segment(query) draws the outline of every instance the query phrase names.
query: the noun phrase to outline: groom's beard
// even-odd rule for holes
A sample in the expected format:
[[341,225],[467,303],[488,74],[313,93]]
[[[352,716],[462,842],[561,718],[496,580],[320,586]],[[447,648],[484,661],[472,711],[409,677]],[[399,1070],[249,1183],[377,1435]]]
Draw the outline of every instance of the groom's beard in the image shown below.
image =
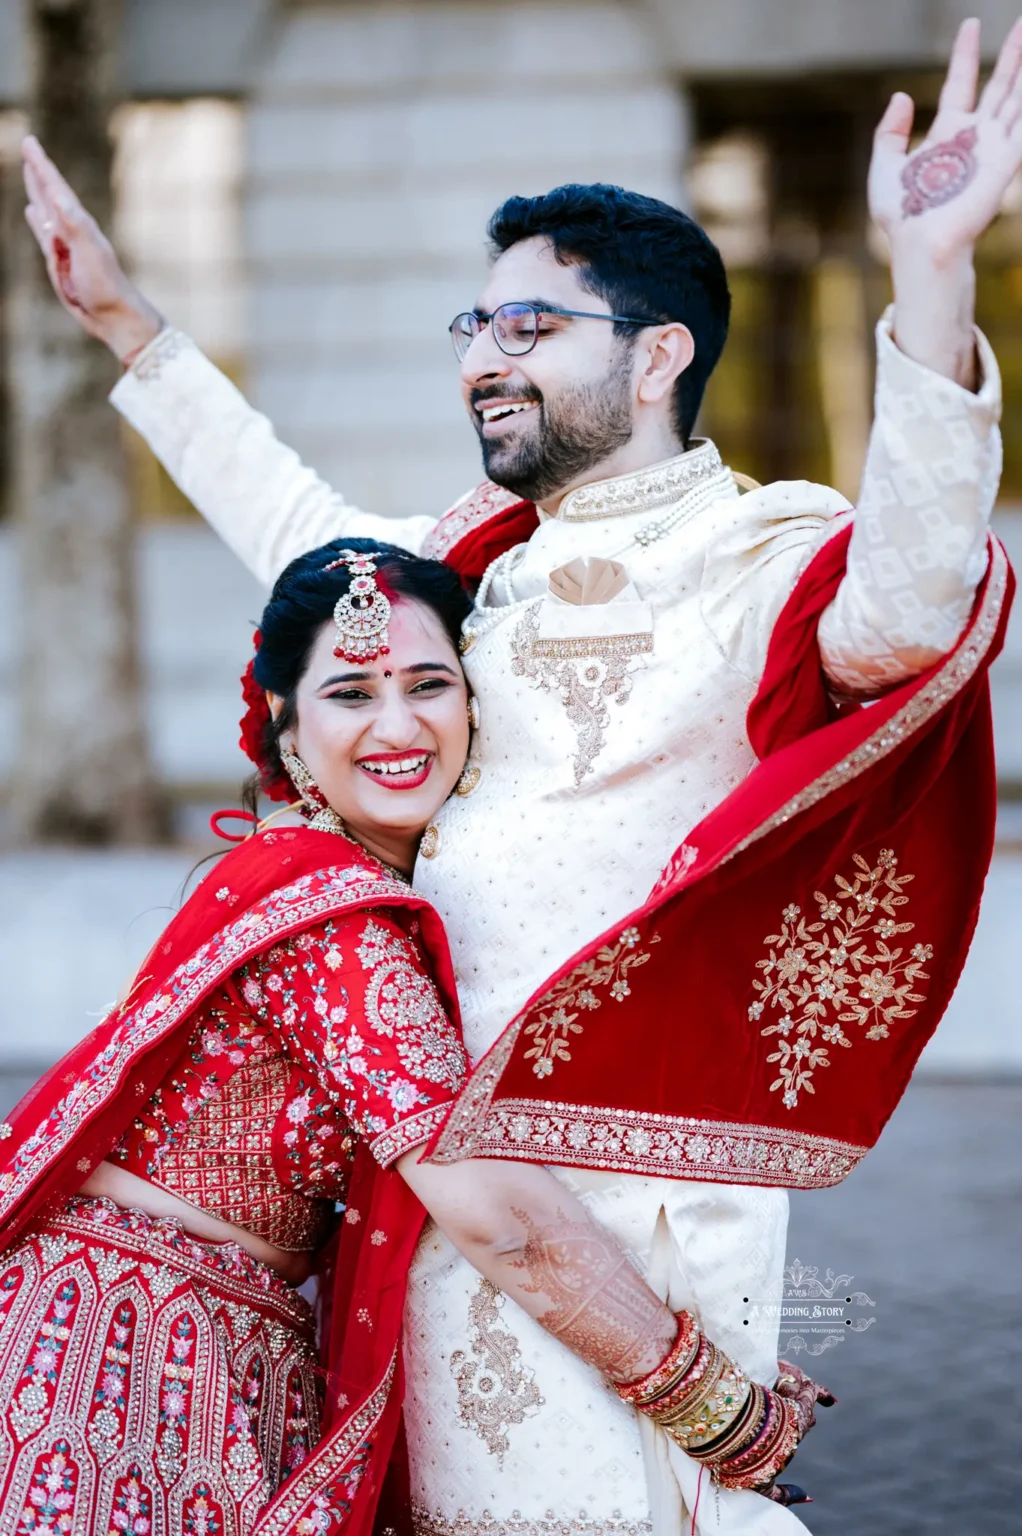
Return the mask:
[[554,397],[546,398],[538,390],[504,389],[480,390],[473,395],[473,402],[528,398],[537,401],[538,409],[520,416],[522,426],[510,436],[496,439],[481,437],[484,467],[488,478],[527,500],[537,502],[553,496],[629,442],[633,431],[631,392],[632,350],[624,346],[602,381],[567,388]]

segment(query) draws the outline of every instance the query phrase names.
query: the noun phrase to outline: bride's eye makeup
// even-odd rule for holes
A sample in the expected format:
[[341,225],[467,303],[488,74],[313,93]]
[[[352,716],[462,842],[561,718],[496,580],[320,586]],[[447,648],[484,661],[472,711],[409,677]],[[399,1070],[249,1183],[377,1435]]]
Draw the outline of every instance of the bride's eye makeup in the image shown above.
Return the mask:
[[[326,679],[317,691],[320,698],[326,701],[336,701],[353,704],[371,700],[375,696],[369,688],[357,686],[358,683],[374,681],[372,674],[360,673]],[[452,669],[443,663],[421,663],[405,670],[412,675],[435,670],[449,675],[423,677],[408,688],[409,696],[422,696],[437,695],[455,685],[456,679]],[[347,687],[336,686],[346,683]],[[393,675],[385,673],[385,678]]]
[[435,693],[445,691],[455,685],[445,678],[427,678],[414,686],[411,690],[411,694]]

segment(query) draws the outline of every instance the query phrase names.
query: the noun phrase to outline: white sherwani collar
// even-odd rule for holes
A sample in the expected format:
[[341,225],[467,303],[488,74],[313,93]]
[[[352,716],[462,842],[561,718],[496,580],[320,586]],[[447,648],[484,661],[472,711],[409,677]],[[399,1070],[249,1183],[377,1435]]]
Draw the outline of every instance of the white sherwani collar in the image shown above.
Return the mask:
[[619,476],[590,483],[568,493],[561,502],[556,514],[558,522],[585,523],[655,510],[664,506],[677,504],[685,495],[719,474],[723,467],[718,450],[709,439],[697,439],[688,451],[650,466]]

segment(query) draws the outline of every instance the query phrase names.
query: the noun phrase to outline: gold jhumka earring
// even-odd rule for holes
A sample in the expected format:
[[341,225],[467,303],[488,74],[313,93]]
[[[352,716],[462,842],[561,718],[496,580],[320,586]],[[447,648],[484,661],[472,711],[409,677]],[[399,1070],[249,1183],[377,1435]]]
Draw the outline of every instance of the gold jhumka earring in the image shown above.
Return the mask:
[[331,831],[349,837],[342,818],[329,804],[310,772],[292,744],[281,746],[280,752],[282,765],[300,797],[302,814],[306,816],[309,826],[316,830]]

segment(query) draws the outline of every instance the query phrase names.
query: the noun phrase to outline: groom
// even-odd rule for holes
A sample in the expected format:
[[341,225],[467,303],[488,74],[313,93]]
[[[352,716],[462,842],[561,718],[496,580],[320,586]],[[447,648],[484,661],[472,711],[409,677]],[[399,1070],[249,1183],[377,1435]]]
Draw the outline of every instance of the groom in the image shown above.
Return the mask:
[[[185,336],[169,328],[123,275],[109,246],[33,140],[25,149],[30,221],[64,305],[129,366],[112,399],[223,538],[267,582],[295,555],[344,534],[373,536],[450,560],[479,586],[462,649],[479,716],[469,771],[423,842],[415,884],[440,910],[451,940],[469,1051],[479,1061],[537,988],[578,951],[642,904],[672,852],[757,766],[746,717],[762,681],[775,625],[803,574],[848,522],[848,505],[834,490],[798,481],[741,495],[711,443],[691,438],[701,396],[727,336],[729,295],[718,251],[686,216],[650,198],[598,185],[506,201],[489,225],[495,260],[478,303],[451,323],[464,403],[479,438],[488,481],[443,516],[389,520],[356,510],[314,476]],[[878,328],[877,412],[843,578],[820,616],[814,644],[831,697],[882,699],[957,646],[987,568],[987,525],[1000,474],[997,364],[973,325],[973,248],[1022,162],[1022,23],[1013,28],[978,104],[979,24],[965,22],[956,41],[937,117],[923,146],[909,153],[913,103],[896,94],[877,131],[869,182],[870,213],[890,240],[894,304]],[[416,1529],[427,1536],[678,1531],[699,1500],[695,1464],[662,1448],[598,1379],[484,1286],[435,1229],[419,1247],[406,1310],[407,1423]],[[687,1305],[754,1378],[776,1375],[776,1327],[744,1319],[742,1297],[779,1301],[789,1184],[836,1181],[854,1162],[855,1147],[798,1129],[809,1073],[794,1070],[770,1086],[784,1121],[743,1164],[746,1124],[721,1112],[688,1142],[685,1179],[666,1179],[638,1154],[600,1157],[608,1127],[577,1117],[559,1171],[675,1306]],[[542,1131],[550,1089],[574,1048],[568,1024],[533,1033],[534,1088],[492,1154],[559,1156]],[[626,927],[591,987],[577,992],[578,1017],[627,995],[651,949]],[[700,1513],[713,1530],[748,1533],[802,1529],[785,1509],[724,1489]],[[642,1075],[642,1031],[620,1039],[621,1060]],[[675,1007],[686,1004],[685,975],[677,975]],[[682,1037],[672,1071],[686,1076]]]

